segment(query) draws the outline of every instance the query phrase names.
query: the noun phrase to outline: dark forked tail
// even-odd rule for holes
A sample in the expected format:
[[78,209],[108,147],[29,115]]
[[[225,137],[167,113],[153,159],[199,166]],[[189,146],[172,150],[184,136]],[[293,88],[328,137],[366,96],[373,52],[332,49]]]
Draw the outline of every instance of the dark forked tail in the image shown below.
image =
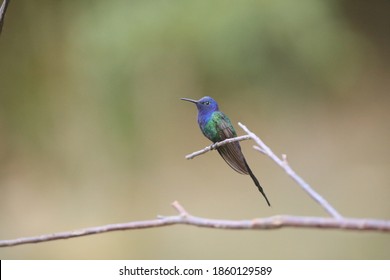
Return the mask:
[[265,199],[268,205],[268,206],[272,206],[271,205],[264,191],[259,182],[251,170],[244,157],[244,162],[247,168],[249,174],[252,179],[257,187],[258,187],[258,189]]

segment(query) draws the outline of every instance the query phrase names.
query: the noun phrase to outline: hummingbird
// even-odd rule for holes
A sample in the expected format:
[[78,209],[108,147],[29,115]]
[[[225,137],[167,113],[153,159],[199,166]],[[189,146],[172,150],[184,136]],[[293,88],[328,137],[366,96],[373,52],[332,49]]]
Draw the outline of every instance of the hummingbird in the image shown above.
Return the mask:
[[[218,103],[212,98],[208,96],[205,96],[198,100],[188,99],[190,98],[180,98],[182,100],[194,103],[197,106],[198,114],[197,120],[200,128],[205,137],[206,137],[214,143],[222,141],[226,139],[236,137],[237,134],[229,118],[223,112],[219,111]],[[242,152],[239,142],[232,142],[216,148],[218,152],[228,165],[238,173],[246,175],[250,175],[254,183],[267,202],[268,206],[271,206],[269,201],[264,191],[259,182],[251,170]]]

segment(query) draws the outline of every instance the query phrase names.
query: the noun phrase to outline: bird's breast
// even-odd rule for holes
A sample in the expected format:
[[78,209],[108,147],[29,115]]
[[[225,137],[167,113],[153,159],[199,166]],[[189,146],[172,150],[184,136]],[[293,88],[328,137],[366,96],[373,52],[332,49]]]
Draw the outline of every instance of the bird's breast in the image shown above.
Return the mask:
[[216,141],[215,138],[215,124],[213,120],[211,115],[199,115],[198,118],[198,123],[201,130],[204,135],[210,140],[214,142]]

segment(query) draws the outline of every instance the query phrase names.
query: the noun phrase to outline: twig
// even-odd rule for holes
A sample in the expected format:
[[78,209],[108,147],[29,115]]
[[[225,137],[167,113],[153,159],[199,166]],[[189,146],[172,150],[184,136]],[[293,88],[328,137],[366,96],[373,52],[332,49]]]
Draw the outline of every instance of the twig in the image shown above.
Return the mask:
[[248,135],[244,135],[242,136],[235,137],[233,138],[229,138],[224,140],[220,142],[218,142],[206,147],[203,149],[195,152],[191,154],[185,156],[186,159],[192,159],[195,157],[210,151],[215,149],[228,143],[239,141],[248,140],[252,138]]
[[283,159],[281,159],[275,155],[271,149],[255,134],[248,129],[244,124],[238,123],[241,128],[256,142],[258,146],[254,146],[255,149],[260,151],[265,154],[278,164],[306,193],[318,203],[332,216],[337,219],[341,219],[342,217],[335,208],[331,206],[329,202],[327,201],[319,194],[307,183],[291,168],[287,161],[287,155],[282,156]]
[[238,123],[241,128],[248,134],[245,135],[227,139],[223,141],[215,143],[212,145],[201,150],[195,152],[186,156],[187,159],[191,159],[195,157],[210,151],[211,150],[231,142],[240,141],[251,139],[255,141],[258,146],[254,146],[254,149],[268,156],[280,166],[291,177],[296,181],[301,188],[306,192],[318,203],[333,217],[338,219],[343,218],[334,207],[333,207],[307,183],[291,168],[287,161],[287,155],[282,155],[282,159],[278,158],[268,146],[255,134],[248,129],[244,124]]
[[4,0],[1,6],[0,7],[0,33],[1,33],[4,20],[7,8],[10,1],[11,0]]
[[208,228],[221,229],[250,230],[256,230],[277,229],[285,227],[302,228],[319,228],[330,229],[375,231],[384,232],[390,232],[390,221],[383,220],[367,219],[346,218],[338,219],[332,218],[314,217],[296,216],[282,215],[263,218],[258,218],[250,220],[227,220],[203,218],[191,215],[176,200],[172,205],[180,215],[160,217],[158,219],[106,225],[50,234],[7,240],[0,240],[0,247],[7,247],[33,243],[37,243],[57,240],[62,239],[67,239],[90,235],[116,231],[150,228],[168,226],[176,224],[182,224]]

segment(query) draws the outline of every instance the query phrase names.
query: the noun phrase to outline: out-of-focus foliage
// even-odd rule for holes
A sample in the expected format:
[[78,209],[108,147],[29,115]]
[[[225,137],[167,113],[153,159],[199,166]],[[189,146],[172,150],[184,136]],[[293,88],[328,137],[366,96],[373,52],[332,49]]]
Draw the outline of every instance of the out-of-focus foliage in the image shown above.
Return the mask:
[[[344,214],[359,217],[390,218],[389,157],[387,146],[390,140],[389,83],[389,19],[386,13],[387,3],[356,3],[352,1],[204,1],[24,1],[10,3],[0,42],[0,239],[4,239],[114,222],[152,218],[156,215],[170,213],[169,203],[177,199],[193,213],[204,216],[241,219],[285,213],[292,214],[323,215],[320,209],[311,201],[270,162],[252,151],[249,143],[242,144],[253,170],[264,186],[273,206],[268,210],[248,178],[234,174],[215,153],[188,162],[184,160],[184,154],[208,145],[196,126],[194,106],[180,102],[179,97],[199,98],[205,95],[214,96],[234,123],[242,121],[278,152],[287,153],[293,167]],[[389,258],[388,237],[376,234],[288,230],[268,232],[229,232],[173,227],[157,230],[117,233],[38,245],[0,250],[0,258],[329,258]],[[201,244],[213,244],[206,252]]]

